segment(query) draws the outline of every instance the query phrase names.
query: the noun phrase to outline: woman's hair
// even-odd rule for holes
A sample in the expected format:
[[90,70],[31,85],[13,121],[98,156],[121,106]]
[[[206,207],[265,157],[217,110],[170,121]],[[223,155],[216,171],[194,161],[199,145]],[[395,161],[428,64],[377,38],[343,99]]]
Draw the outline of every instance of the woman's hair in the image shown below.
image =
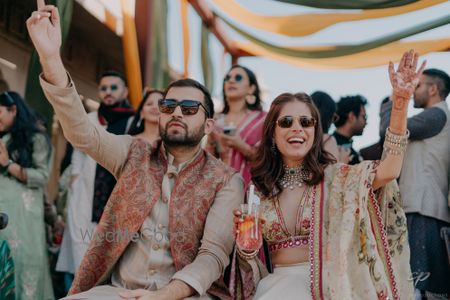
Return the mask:
[[310,95],[312,99],[320,114],[321,122],[323,133],[328,133],[329,129],[331,125],[335,120],[337,108],[335,101],[331,97],[331,96],[324,92],[320,91],[317,91]]
[[[11,142],[8,144],[7,148],[10,158],[24,168],[32,167],[33,165],[32,157],[33,151],[33,138],[36,133],[43,133],[47,138],[47,142],[49,143],[48,137],[43,130],[39,128],[35,117],[25,103],[22,98],[18,93],[11,91],[7,91],[0,94],[0,105],[5,107],[10,111],[15,105],[16,109],[16,115],[12,126],[8,131],[11,135]],[[5,134],[5,132],[0,134]]]
[[278,181],[284,175],[283,162],[281,154],[274,143],[274,138],[276,122],[279,118],[280,112],[286,103],[295,102],[301,102],[306,104],[310,110],[313,118],[317,120],[315,127],[314,141],[312,147],[305,157],[303,161],[304,166],[311,172],[311,178],[304,182],[309,185],[314,185],[320,182],[324,176],[324,170],[326,165],[336,162],[332,155],[325,151],[322,146],[322,140],[323,134],[318,110],[314,105],[310,96],[305,93],[298,93],[294,94],[288,93],[283,93],[274,99],[265,120],[263,130],[263,137],[256,153],[256,159],[251,169],[252,179],[258,190],[265,196],[278,195],[282,189]]
[[[237,64],[232,66],[228,72],[228,73],[232,70],[236,68],[240,68],[244,70],[248,77],[250,86],[253,85],[255,86],[255,89],[253,93],[253,96],[255,96],[256,100],[253,104],[250,104],[246,103],[247,109],[251,110],[255,110],[262,111],[262,102],[260,96],[260,89],[257,81],[256,76],[251,70],[243,66]],[[224,78],[222,91],[223,97],[224,107],[222,113],[226,115],[229,111],[229,105],[226,98],[225,91],[225,80]]]
[[136,135],[142,133],[145,129],[145,122],[142,121],[140,115],[143,108],[145,104],[149,98],[151,94],[155,93],[159,93],[162,97],[164,94],[164,92],[160,90],[156,89],[151,89],[146,91],[144,95],[142,100],[139,105],[129,129],[128,132],[129,135]]

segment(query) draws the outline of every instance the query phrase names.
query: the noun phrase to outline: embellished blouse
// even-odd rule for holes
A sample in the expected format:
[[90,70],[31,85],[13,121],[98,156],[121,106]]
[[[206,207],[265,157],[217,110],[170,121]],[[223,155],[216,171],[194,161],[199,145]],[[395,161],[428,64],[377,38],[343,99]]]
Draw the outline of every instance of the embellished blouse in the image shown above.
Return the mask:
[[316,186],[312,187],[308,187],[303,199],[301,199],[299,204],[295,229],[294,234],[288,231],[279,202],[278,196],[261,199],[261,208],[260,206],[261,217],[266,221],[262,226],[262,232],[263,238],[267,241],[271,252],[285,248],[289,248],[305,246],[309,245],[309,238],[311,226],[311,204],[313,199],[316,195]]

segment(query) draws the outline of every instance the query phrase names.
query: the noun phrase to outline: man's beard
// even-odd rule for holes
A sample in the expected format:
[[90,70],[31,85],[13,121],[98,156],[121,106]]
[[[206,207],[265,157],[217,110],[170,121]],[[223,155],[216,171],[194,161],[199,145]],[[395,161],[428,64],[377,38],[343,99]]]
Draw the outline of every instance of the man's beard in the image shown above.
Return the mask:
[[413,107],[416,108],[424,108],[424,102],[417,98],[413,98]]
[[195,147],[199,145],[204,135],[204,129],[205,125],[204,124],[199,128],[193,132],[189,132],[187,126],[183,122],[175,121],[183,125],[184,129],[184,134],[171,135],[167,133],[168,131],[168,126],[175,120],[170,120],[163,129],[159,124],[159,131],[162,141],[167,148],[177,148],[182,147],[190,148]]
[[360,136],[362,135],[365,128],[364,126],[362,129],[360,129],[356,130],[353,134],[353,136]]

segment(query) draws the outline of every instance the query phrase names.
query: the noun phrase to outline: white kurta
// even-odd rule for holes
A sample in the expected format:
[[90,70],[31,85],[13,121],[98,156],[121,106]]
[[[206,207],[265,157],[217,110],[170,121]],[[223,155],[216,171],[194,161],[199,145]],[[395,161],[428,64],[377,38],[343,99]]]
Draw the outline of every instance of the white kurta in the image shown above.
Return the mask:
[[[91,157],[76,149],[74,149],[71,162],[72,166],[72,176],[77,176],[68,190],[68,205],[67,219],[60,252],[55,270],[62,272],[67,272],[75,274],[89,245],[95,229],[96,223],[91,221],[92,217],[92,212],[95,176],[97,163]],[[87,116],[95,125],[105,127],[98,122],[97,112],[90,112]]]

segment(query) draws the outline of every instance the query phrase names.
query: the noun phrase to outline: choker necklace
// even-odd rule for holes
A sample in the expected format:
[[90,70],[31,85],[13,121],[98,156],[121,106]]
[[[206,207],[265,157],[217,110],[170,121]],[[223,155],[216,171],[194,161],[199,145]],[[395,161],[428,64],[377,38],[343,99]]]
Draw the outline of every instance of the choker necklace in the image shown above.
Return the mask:
[[288,189],[293,190],[295,186],[301,187],[305,181],[306,180],[310,179],[310,173],[302,164],[296,167],[289,167],[285,165],[283,166],[284,172],[283,176],[282,177],[279,181],[279,183],[283,189],[290,188]]

